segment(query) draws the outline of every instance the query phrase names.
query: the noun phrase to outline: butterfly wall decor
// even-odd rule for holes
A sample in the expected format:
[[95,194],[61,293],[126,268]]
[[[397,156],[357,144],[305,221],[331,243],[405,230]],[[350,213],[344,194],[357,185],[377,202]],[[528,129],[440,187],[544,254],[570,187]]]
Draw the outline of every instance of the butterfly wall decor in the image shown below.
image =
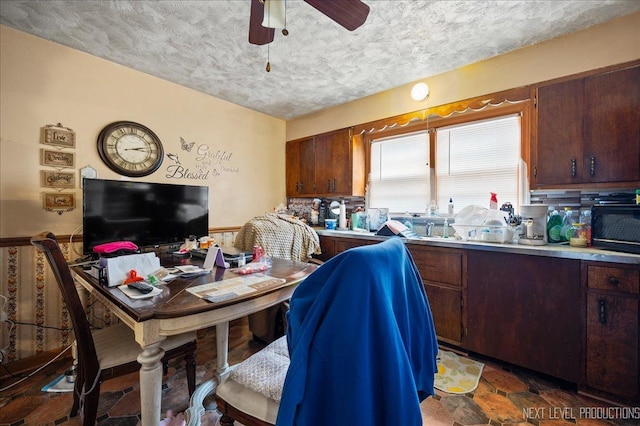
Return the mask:
[[191,152],[192,149],[195,144],[195,142],[191,142],[189,143],[185,141],[181,136],[180,138],[181,142],[181,146],[182,150],[184,150],[188,152]]

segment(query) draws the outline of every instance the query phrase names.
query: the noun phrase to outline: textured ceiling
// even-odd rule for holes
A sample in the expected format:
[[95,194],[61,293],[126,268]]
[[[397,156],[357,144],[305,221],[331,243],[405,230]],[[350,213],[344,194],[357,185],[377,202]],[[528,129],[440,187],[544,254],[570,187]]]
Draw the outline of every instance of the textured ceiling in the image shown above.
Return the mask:
[[[0,0],[0,23],[143,72],[282,119],[290,119],[344,103],[587,27],[640,10],[640,0],[613,0],[537,1],[533,0],[471,1],[364,0],[371,8],[366,24],[350,33],[302,0],[287,0],[287,38],[277,30],[275,40],[268,47],[248,44],[249,0],[150,1],[142,0],[40,1]],[[264,68],[269,57],[272,72],[267,73]]]

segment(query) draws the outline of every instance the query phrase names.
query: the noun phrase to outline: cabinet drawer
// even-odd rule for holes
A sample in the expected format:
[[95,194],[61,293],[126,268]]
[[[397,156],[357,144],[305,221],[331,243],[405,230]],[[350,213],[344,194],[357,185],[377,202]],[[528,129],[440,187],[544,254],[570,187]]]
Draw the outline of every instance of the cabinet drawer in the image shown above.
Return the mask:
[[423,280],[428,281],[448,284],[460,287],[462,286],[462,252],[457,252],[441,251],[432,249],[416,248],[415,246],[410,248],[410,251]]
[[588,266],[588,287],[592,289],[612,290],[636,294],[640,293],[640,271],[632,269],[627,269],[599,266]]

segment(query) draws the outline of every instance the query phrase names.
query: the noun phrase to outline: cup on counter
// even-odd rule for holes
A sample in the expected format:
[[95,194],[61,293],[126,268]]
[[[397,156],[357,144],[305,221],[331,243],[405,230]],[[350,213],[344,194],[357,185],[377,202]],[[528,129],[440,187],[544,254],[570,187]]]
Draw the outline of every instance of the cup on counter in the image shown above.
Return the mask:
[[330,230],[335,230],[337,225],[337,219],[325,219],[325,229]]

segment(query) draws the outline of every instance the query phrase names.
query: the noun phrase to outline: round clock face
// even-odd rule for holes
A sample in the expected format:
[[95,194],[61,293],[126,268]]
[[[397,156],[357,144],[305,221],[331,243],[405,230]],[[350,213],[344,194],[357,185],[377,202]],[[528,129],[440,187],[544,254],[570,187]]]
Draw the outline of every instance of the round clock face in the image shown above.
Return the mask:
[[108,125],[100,132],[97,142],[98,151],[101,158],[109,168],[122,175],[133,177],[142,177],[150,174],[159,168],[163,160],[164,154],[163,147],[160,140],[155,133],[148,128],[138,123],[126,121],[118,121]]

